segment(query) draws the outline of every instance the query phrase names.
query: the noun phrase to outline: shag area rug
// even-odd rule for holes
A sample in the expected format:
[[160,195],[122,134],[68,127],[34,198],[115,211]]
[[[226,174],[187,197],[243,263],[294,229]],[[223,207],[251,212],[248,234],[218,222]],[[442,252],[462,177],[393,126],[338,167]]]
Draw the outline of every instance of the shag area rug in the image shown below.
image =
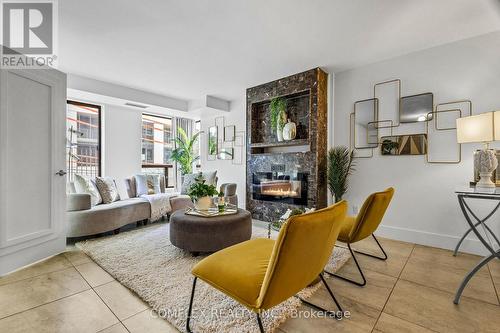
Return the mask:
[[[123,285],[132,290],[155,310],[159,316],[167,320],[181,331],[185,331],[187,313],[191,292],[193,279],[190,269],[205,256],[195,257],[171,244],[169,240],[169,224],[154,224],[148,227],[111,236],[77,243],[76,245]],[[258,327],[254,313],[227,296],[198,279],[194,300],[191,327],[194,332],[258,332]],[[265,332],[271,332],[294,313],[302,303],[293,297],[262,315]],[[348,250],[336,247],[327,265],[328,270],[333,272],[339,269],[349,258]],[[318,283],[305,289],[299,295],[304,298],[310,297],[322,284]],[[252,238],[267,238],[267,230],[254,226]]]

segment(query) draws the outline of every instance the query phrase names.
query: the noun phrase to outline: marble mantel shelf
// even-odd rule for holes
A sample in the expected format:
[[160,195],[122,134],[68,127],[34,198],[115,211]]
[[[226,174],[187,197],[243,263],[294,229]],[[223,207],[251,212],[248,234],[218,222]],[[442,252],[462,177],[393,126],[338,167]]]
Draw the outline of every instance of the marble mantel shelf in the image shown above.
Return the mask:
[[252,148],[258,148],[275,147],[296,146],[300,146],[309,145],[309,140],[307,139],[299,139],[295,140],[285,141],[280,142],[262,143],[254,143],[250,144],[251,149]]

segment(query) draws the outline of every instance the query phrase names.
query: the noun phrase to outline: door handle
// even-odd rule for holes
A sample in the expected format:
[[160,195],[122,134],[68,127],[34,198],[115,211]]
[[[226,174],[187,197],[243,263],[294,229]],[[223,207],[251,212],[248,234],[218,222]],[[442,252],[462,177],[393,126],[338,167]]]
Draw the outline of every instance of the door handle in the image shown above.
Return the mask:
[[54,174],[56,175],[63,176],[67,174],[67,172],[61,169],[60,171],[59,169],[59,171]]

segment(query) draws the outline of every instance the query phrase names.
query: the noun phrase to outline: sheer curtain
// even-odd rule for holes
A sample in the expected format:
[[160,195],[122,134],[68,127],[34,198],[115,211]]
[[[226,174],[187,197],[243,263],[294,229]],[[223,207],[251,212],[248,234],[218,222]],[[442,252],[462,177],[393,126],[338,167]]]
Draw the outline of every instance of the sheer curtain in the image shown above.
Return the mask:
[[[179,137],[178,130],[178,128],[182,128],[186,133],[189,138],[193,135],[194,124],[194,120],[185,118],[179,118],[179,117],[175,119],[175,125],[176,123],[175,132],[177,137]],[[176,163],[177,167],[176,169],[177,179],[177,189],[179,190],[181,186],[183,181],[181,173],[179,169],[179,167]]]

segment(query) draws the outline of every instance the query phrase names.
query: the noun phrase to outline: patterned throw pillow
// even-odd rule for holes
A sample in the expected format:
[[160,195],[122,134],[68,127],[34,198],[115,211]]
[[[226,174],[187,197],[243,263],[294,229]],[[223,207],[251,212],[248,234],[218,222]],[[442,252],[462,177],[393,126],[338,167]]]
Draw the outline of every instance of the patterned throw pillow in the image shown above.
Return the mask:
[[120,198],[116,184],[113,178],[109,177],[96,177],[96,184],[102,198],[104,204],[105,203],[109,203],[120,200]]
[[152,174],[138,174],[134,176],[136,181],[136,193],[137,197],[148,194],[156,194],[161,193],[160,184],[160,176]]
[[102,198],[97,187],[93,180],[88,177],[83,176],[75,173],[74,184],[75,192],[81,194],[89,194],[91,197],[91,205],[94,206],[103,202]]

